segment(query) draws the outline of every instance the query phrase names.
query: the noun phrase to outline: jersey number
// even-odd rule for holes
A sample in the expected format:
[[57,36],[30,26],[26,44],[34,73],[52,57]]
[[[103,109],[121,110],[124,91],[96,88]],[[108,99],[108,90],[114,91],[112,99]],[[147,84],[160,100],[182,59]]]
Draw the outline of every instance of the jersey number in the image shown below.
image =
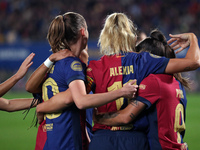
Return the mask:
[[[111,86],[107,88],[108,92],[111,91],[112,91],[122,88],[122,81],[117,81],[115,82],[111,85]],[[116,100],[116,104],[117,110],[121,110],[120,109],[124,102],[124,98],[122,97]],[[133,80],[129,80],[127,83],[132,81]],[[123,85],[124,86],[126,83]]]
[[[46,87],[50,86],[52,89],[53,95],[55,95],[60,92],[59,91],[57,84],[54,79],[49,77],[43,84],[42,89],[43,96],[43,100],[45,101],[49,100],[48,93],[48,88]],[[53,119],[58,117],[62,114],[60,113],[54,113],[50,114],[46,114],[46,117],[49,119]]]
[[177,142],[180,143],[181,143],[181,138],[180,133],[185,130],[184,114],[183,111],[184,113],[183,105],[179,103],[176,108],[175,111],[175,117],[174,130],[177,134]]

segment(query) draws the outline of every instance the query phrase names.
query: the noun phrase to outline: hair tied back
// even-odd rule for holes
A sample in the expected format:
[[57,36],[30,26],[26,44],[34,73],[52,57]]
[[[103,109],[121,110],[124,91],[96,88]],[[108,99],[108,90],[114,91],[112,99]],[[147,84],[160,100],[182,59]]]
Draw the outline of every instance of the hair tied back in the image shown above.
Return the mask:
[[162,42],[164,46],[168,45],[168,43],[164,41]]
[[153,40],[155,40],[163,43],[164,46],[168,45],[166,41],[161,41],[158,39],[151,36],[149,37]]

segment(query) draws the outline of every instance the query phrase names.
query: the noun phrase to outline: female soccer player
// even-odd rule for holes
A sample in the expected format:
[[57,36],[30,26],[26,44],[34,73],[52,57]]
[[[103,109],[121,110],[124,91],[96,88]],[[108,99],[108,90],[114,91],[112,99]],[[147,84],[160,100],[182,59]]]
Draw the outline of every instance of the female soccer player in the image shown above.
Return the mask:
[[[68,107],[73,104],[72,97],[71,99],[70,97],[68,102],[65,101],[65,99],[61,99],[58,97],[64,93],[65,92],[61,92],[61,93],[54,96],[53,97],[55,98],[53,101],[51,97],[49,100],[39,104],[37,108],[37,115],[40,125],[38,128],[37,136],[36,141],[35,150],[43,150],[44,146],[46,142],[46,120],[44,120],[44,114],[47,113],[53,113],[62,111]],[[91,136],[92,116],[92,109],[87,109],[86,111],[87,131],[86,133],[88,137],[88,139],[89,141]],[[89,56],[87,51],[87,47],[86,49],[82,50],[80,56],[79,55],[80,60],[86,64],[87,65]],[[38,71],[37,69],[32,76],[31,74],[31,79],[30,79],[27,84],[28,85],[33,83],[31,83],[38,74]],[[49,70],[48,69],[45,65],[42,64],[39,69],[40,70],[42,70],[42,72],[39,72],[40,73],[44,73]],[[36,88],[40,88],[36,85],[39,83],[36,83],[34,88],[31,86],[30,88],[35,90],[35,91],[39,90]],[[70,96],[71,94],[68,89],[67,91],[70,93],[67,93],[67,96]],[[56,53],[51,54],[53,55],[57,55],[55,54],[62,52],[63,50]],[[51,55],[49,58],[52,60]],[[85,144],[88,145],[88,142]],[[44,77],[40,75],[39,75],[39,76]]]
[[[164,149],[174,149],[187,150],[187,144],[183,142],[183,140],[185,129],[185,111],[187,102],[185,92],[183,85],[189,89],[189,85],[188,81],[181,76],[179,72],[173,75],[171,74],[158,74],[154,75],[152,74],[145,78],[141,83],[139,87],[138,96],[136,100],[132,100],[128,106],[124,109],[110,114],[106,113],[100,114],[95,114],[94,120],[96,123],[105,124],[111,126],[118,126],[127,124],[133,122],[139,114],[146,108],[149,123],[148,127],[149,127],[148,137],[150,148],[151,150]],[[175,58],[175,54],[174,52],[167,43],[166,39],[162,33],[158,30],[154,30],[149,37],[142,41],[136,48],[136,52],[146,51],[159,56],[164,56],[168,58]],[[184,34],[185,37],[182,35],[176,35],[181,38],[180,44],[184,44],[187,43],[191,34]],[[182,40],[181,41],[182,37],[186,40]],[[188,39],[187,41],[186,36]]]
[[[133,82],[118,90],[107,93],[96,94],[92,95],[87,95],[84,80],[85,82],[85,74],[84,74],[86,65],[80,61],[79,56],[82,50],[86,47],[87,43],[88,37],[87,25],[84,18],[80,14],[69,12],[62,15],[57,16],[51,23],[48,33],[47,38],[50,45],[53,53],[55,53],[63,49],[69,49],[75,57],[69,57],[56,62],[55,62],[47,76],[42,88],[43,98],[45,102],[54,95],[58,93],[66,90],[69,88],[72,93],[73,98],[76,104],[79,108],[86,107],[90,107],[102,105],[123,96],[131,98],[133,97],[137,86],[131,84],[135,83]],[[85,123],[80,121],[85,121],[84,116],[85,113],[84,110],[80,110],[73,104],[61,112],[53,114],[46,114],[46,120],[47,140],[45,144],[44,149],[51,149],[55,150],[64,149],[86,149],[85,145],[82,145],[82,139],[85,140],[86,136],[84,131],[85,129]]]

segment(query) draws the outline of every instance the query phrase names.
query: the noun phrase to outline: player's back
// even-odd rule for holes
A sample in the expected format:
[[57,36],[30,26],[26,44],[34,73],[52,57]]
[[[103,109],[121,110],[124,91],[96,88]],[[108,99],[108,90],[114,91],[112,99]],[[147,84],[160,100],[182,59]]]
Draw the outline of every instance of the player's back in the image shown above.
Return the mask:
[[156,94],[155,96],[151,98],[147,98],[147,96],[146,95],[146,99],[150,101],[152,105],[149,110],[148,113],[148,118],[150,126],[150,131],[149,133],[151,149],[165,149],[180,149],[185,147],[185,144],[181,144],[179,143],[183,143],[183,137],[185,129],[185,109],[187,100],[186,99],[185,91],[180,82],[176,80],[173,76],[174,75],[159,74],[155,75],[151,74],[146,78],[145,79],[141,84],[145,86],[150,86],[151,90],[150,90],[144,94],[147,94],[152,95]]
[[[133,52],[128,52],[130,53],[126,53],[117,55],[103,56],[100,60],[96,61],[90,61],[87,71],[87,75],[92,77],[95,83],[96,87],[95,92],[99,93],[107,91],[107,88],[113,85],[113,83],[120,81],[122,85],[126,83],[130,80],[137,79],[137,84],[139,84],[142,80],[143,79],[151,73],[163,73],[167,64],[169,60],[169,59],[163,57],[159,57],[146,52],[143,52],[138,54]],[[90,72],[92,72],[92,75],[90,75]]]
[[[80,120],[81,114],[80,116],[80,111],[74,104],[71,105],[64,110],[60,112],[56,113],[46,114],[46,120],[47,140],[44,149],[52,150],[57,149],[57,150],[61,149],[76,150],[82,149],[82,142],[81,131]],[[81,63],[79,59],[74,57],[70,57],[61,60],[55,63],[48,74],[47,78],[43,85],[43,97],[45,101],[49,99],[56,94],[57,94],[68,89],[68,85],[72,80],[76,79],[76,76],[82,75],[82,79],[84,75],[83,71],[80,74],[73,70],[81,70]],[[81,112],[84,113],[86,112]]]

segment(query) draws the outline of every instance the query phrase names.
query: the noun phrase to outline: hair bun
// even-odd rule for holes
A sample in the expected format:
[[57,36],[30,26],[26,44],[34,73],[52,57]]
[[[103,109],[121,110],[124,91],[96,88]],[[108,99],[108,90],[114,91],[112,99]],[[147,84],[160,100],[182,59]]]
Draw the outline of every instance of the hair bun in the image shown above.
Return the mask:
[[150,37],[155,40],[162,42],[164,46],[167,45],[167,42],[165,37],[162,32],[157,29],[153,30],[150,34]]

